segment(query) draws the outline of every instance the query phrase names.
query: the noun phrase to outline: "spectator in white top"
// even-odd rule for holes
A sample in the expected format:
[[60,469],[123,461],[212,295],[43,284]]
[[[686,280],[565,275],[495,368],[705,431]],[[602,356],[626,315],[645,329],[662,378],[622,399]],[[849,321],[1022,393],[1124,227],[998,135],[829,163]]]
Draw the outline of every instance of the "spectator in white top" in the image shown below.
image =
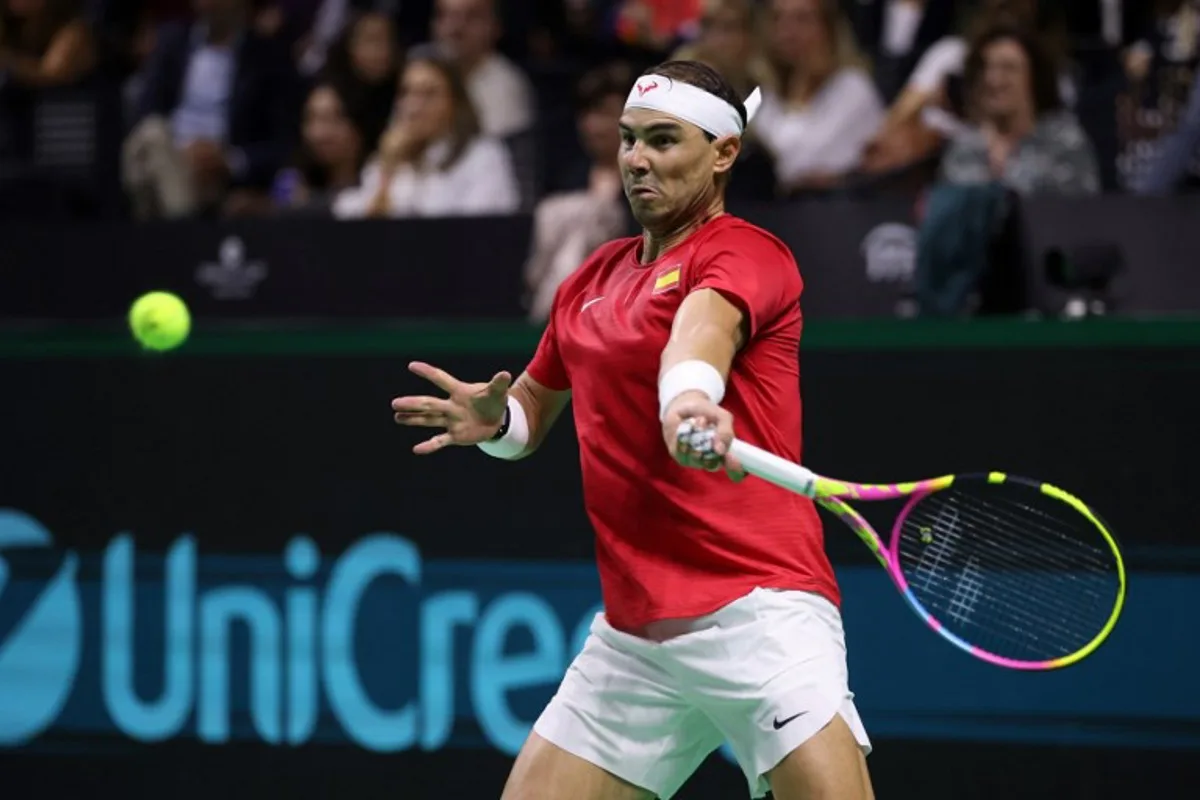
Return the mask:
[[835,188],[858,167],[864,149],[883,120],[884,105],[868,73],[864,70],[849,24],[839,9],[837,0],[772,0],[770,12],[770,46],[776,81],[775,86],[765,91],[763,103],[752,127],[754,137],[763,144],[774,160],[777,186],[782,194]]
[[342,192],[334,202],[333,211],[338,218],[483,216],[516,213],[520,204],[518,186],[507,149],[493,138],[482,135],[462,78],[453,64],[430,50],[413,52],[403,73],[394,122],[383,137],[378,154],[364,169],[361,186]]
[[518,67],[494,49],[501,35],[501,25],[496,12],[494,0],[437,0],[432,28],[435,43],[455,60],[465,79],[469,95],[478,115],[482,130],[486,135],[502,138],[527,130],[533,125],[535,113],[532,87],[527,78]]

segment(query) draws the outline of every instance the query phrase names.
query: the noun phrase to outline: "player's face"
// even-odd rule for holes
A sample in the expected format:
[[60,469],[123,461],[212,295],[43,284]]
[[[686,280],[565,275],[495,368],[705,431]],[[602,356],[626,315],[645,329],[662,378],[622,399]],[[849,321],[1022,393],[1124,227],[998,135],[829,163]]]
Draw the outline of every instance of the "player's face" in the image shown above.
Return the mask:
[[698,127],[657,111],[646,109],[628,109],[620,118],[621,143],[619,161],[624,189],[634,216],[642,226],[651,229],[668,229],[700,213],[710,205],[716,192],[714,175],[719,159],[718,148]]

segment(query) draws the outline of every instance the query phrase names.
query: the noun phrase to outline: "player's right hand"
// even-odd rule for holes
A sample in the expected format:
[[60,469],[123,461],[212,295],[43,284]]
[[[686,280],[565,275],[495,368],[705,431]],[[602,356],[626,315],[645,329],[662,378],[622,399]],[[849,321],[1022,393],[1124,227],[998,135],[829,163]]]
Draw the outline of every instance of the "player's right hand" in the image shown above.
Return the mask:
[[413,452],[419,455],[431,454],[449,445],[470,446],[488,440],[498,431],[503,420],[512,379],[508,372],[498,372],[488,383],[466,383],[431,365],[421,362],[411,362],[409,368],[413,373],[428,380],[447,393],[448,397],[406,396],[393,399],[391,405],[396,423],[407,426],[444,428],[445,432],[436,435],[414,446]]

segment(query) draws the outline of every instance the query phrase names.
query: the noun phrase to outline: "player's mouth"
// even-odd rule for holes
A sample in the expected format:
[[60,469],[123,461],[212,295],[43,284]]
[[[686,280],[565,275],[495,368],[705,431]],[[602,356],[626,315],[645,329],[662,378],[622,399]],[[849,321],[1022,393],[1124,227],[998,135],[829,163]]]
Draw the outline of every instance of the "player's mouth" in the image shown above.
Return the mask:
[[634,185],[629,190],[629,197],[647,197],[657,195],[657,191],[651,187],[643,185]]

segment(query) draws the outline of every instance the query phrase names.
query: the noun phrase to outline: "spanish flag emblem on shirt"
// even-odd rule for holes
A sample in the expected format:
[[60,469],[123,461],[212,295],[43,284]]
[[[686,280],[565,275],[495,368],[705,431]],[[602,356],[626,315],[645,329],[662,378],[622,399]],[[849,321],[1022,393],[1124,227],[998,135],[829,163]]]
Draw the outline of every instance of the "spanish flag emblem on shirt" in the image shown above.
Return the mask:
[[666,272],[659,275],[655,280],[653,291],[656,293],[664,291],[678,284],[680,277],[680,266],[675,266]]

